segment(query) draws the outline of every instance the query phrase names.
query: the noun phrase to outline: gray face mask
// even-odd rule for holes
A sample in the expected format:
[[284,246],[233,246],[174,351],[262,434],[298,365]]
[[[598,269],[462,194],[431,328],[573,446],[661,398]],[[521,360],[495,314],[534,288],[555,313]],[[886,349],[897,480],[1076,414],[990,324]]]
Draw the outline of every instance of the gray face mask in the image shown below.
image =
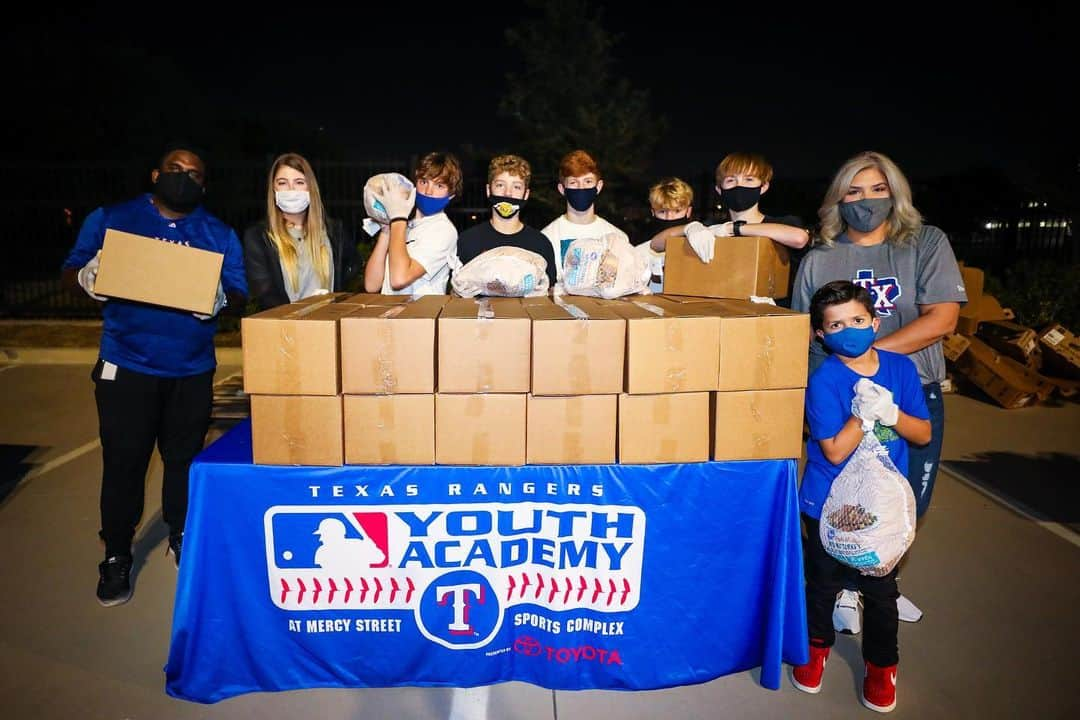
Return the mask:
[[887,219],[893,208],[893,198],[873,198],[843,203],[839,205],[840,216],[849,227],[857,231],[867,233],[876,229]]

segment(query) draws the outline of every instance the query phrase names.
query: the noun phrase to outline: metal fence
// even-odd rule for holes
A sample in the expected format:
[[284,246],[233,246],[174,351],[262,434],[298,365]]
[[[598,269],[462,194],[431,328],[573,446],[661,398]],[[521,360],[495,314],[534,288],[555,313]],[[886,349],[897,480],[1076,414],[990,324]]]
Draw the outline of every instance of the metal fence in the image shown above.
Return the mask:
[[[19,179],[21,198],[6,226],[7,241],[4,270],[0,275],[0,317],[94,317],[100,314],[98,305],[83,295],[66,292],[59,286],[60,269],[86,216],[99,206],[126,200],[149,189],[149,169],[144,166],[56,166],[29,168],[0,168]],[[948,228],[958,258],[996,274],[1020,257],[1068,264],[1080,261],[1071,222],[1059,215],[1032,208],[1014,217],[971,228]],[[313,161],[328,214],[344,221],[362,245],[370,241],[360,228],[364,215],[362,191],[366,179],[375,173],[393,171],[409,173],[417,158],[394,158],[359,162]],[[208,209],[239,232],[264,215],[267,172],[272,158],[263,161],[210,167],[207,202]],[[823,185],[822,181],[787,181],[770,191],[769,206],[799,214],[811,221]],[[446,210],[460,231],[486,218],[485,177],[467,177],[462,193]],[[711,171],[686,178],[695,189],[695,218],[707,217],[715,208],[714,180]],[[646,197],[608,217],[628,231],[635,241],[645,229],[648,213]],[[533,202],[522,212],[525,222],[540,228],[550,220],[552,209]],[[553,187],[554,178],[533,176],[532,189]]]
[[[60,285],[60,268],[75,242],[80,226],[88,214],[98,207],[127,200],[150,189],[149,168],[129,166],[121,167],[56,166],[31,168],[1,168],[5,172],[18,175],[24,195],[7,225],[8,240],[4,272],[0,274],[0,317],[95,317],[101,313],[97,304],[84,295],[65,292]],[[243,229],[264,215],[269,159],[263,163],[212,166],[209,172],[206,208],[242,235]],[[368,238],[360,229],[364,216],[362,187],[369,176],[381,172],[409,172],[415,159],[390,159],[364,162],[313,162],[328,215],[343,220],[362,244]],[[483,182],[469,184],[451,207],[455,220],[467,226],[472,209],[483,206]]]

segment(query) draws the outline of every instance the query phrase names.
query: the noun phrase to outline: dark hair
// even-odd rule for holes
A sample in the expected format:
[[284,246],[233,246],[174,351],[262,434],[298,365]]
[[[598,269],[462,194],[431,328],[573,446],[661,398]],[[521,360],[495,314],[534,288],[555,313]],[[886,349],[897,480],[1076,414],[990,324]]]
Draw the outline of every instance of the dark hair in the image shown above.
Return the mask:
[[824,309],[830,306],[847,303],[854,300],[863,305],[872,318],[876,317],[873,300],[869,291],[864,287],[845,280],[836,280],[828,283],[820,287],[813,295],[810,304],[810,318],[812,330],[823,330],[823,321]]
[[205,151],[197,144],[180,140],[176,140],[166,144],[159,156],[157,168],[164,167],[165,162],[172,153],[179,151],[185,151],[197,157],[203,164],[204,172],[208,165]]

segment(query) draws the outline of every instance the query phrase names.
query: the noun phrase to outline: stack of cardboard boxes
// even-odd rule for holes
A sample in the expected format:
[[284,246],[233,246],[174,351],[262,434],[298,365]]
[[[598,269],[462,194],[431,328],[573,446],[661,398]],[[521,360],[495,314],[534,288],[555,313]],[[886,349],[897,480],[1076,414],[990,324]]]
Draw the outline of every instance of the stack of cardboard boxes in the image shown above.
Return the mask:
[[806,382],[808,317],[788,310],[736,300],[664,296],[638,296],[610,301],[574,296],[516,299],[340,295],[315,298],[243,319],[245,390],[251,395],[254,458],[257,463],[318,465],[377,464],[516,465],[527,464],[658,463],[796,457],[800,454],[803,394]]
[[346,464],[431,464],[435,462],[435,358],[437,318],[449,298],[445,296],[424,296],[413,302],[402,296],[377,296],[403,304],[393,305],[364,304],[340,318],[341,374],[344,410],[344,454]]

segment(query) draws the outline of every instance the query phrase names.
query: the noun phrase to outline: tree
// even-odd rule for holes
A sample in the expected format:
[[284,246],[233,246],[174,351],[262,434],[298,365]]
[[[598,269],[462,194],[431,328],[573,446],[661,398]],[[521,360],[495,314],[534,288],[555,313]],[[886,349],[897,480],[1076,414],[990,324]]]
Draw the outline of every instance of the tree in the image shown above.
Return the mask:
[[602,10],[591,11],[588,5],[570,0],[528,1],[526,5],[542,14],[535,22],[526,21],[505,31],[508,47],[521,53],[521,68],[506,74],[508,89],[500,103],[500,114],[511,120],[516,137],[515,149],[533,164],[538,179],[551,182],[533,183],[531,198],[559,213],[564,206],[554,187],[559,159],[572,149],[583,148],[596,158],[604,174],[605,186],[599,200],[602,211],[621,215],[622,209],[644,204],[647,185],[646,175],[654,149],[666,127],[666,120],[651,110],[648,91],[635,89],[628,80],[617,75],[613,52],[620,38],[604,28]]

